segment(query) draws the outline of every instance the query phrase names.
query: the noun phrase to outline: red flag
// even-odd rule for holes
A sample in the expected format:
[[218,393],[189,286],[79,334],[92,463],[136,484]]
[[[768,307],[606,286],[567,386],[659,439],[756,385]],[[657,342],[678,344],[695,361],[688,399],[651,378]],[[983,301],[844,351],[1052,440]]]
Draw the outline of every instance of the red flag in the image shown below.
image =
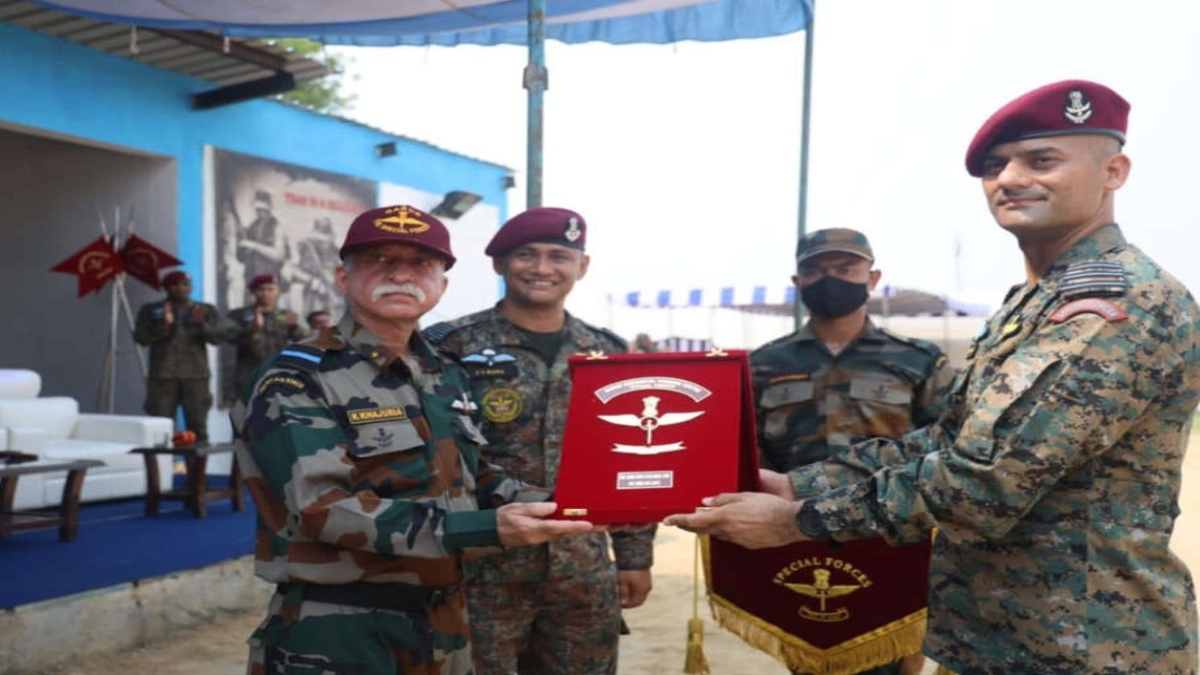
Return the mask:
[[98,291],[111,279],[124,270],[124,265],[114,250],[111,242],[101,236],[71,256],[51,268],[52,271],[78,275],[78,296],[82,297],[90,292]]
[[157,290],[161,288],[160,279],[160,270],[164,268],[179,266],[183,264],[180,260],[135,235],[130,235],[120,254],[126,272],[131,276],[138,279]]

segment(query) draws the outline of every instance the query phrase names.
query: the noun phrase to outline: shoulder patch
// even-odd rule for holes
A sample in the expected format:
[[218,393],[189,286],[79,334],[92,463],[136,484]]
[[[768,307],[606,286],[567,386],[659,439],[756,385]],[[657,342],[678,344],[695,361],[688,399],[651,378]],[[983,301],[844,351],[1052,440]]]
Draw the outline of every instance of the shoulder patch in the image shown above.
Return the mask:
[[310,372],[315,372],[321,362],[325,350],[310,344],[292,343],[283,349],[276,358],[275,363],[282,365],[286,365]]
[[1064,273],[1059,288],[1059,293],[1063,298],[1100,297],[1119,297],[1125,295],[1128,285],[1123,266],[1117,262],[1107,261],[1090,261],[1070,264]]
[[456,330],[457,326],[449,322],[440,322],[426,328],[422,332],[423,336],[429,341],[436,344],[443,340],[449,334]]
[[1064,305],[1055,311],[1048,319],[1054,323],[1062,323],[1077,315],[1085,313],[1097,314],[1109,322],[1121,321],[1127,318],[1127,314],[1121,307],[1110,301],[1100,298],[1091,297],[1075,300]]
[[306,380],[294,374],[284,373],[274,373],[266,377],[255,386],[255,394],[260,396],[272,391],[288,395],[305,392],[308,388]]

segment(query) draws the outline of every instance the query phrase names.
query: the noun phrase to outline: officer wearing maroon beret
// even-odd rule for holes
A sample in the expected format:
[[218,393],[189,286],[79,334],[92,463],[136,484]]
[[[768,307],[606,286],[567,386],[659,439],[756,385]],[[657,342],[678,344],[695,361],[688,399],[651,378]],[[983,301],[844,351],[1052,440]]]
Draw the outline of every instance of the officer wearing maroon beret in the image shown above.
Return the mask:
[[919,538],[931,527],[938,531],[931,563],[925,652],[947,672],[977,674],[1100,675],[1110,673],[1196,674],[1198,651],[1196,599],[1191,573],[1169,546],[1178,510],[1184,452],[1200,393],[1200,307],[1181,283],[1126,239],[1115,221],[1114,197],[1129,175],[1130,161],[1122,151],[1131,106],[1110,88],[1091,81],[1069,80],[1040,87],[1010,102],[985,121],[966,151],[966,170],[979,178],[991,213],[1001,227],[1015,236],[1025,259],[1025,281],[1014,286],[969,350],[967,365],[951,387],[947,410],[937,422],[895,441],[869,440],[833,461],[761,477],[766,490],[796,501],[760,494],[723,496],[713,502],[720,508],[697,516],[672,517],[669,521],[757,548],[797,539],[852,540],[880,534],[895,544]]
[[[503,224],[485,249],[505,283],[505,297],[490,309],[431,326],[424,332],[439,348],[457,355],[471,377],[472,390],[484,416],[485,457],[521,480],[550,487],[555,484],[571,386],[566,359],[578,353],[625,353],[625,341],[568,313],[564,304],[575,283],[584,277],[590,261],[584,250],[589,226],[579,213],[565,208],[543,207],[524,211]],[[468,591],[476,675],[615,673],[621,608],[641,606],[650,590],[653,531],[616,533],[611,537],[616,563],[608,556],[609,538],[600,533],[507,552],[471,563]]]
[[434,216],[407,204],[368,210],[353,221],[341,249],[335,279],[348,308],[338,325],[287,347],[269,360],[231,415],[243,444],[237,457],[259,509],[256,574],[278,585],[265,624],[251,642],[249,672],[296,672],[297,663],[322,664],[312,672],[373,673],[429,673],[467,675],[472,672],[463,571],[463,558],[591,531],[591,524],[545,519],[556,510],[546,491],[510,478],[480,458],[484,439],[476,425],[478,410],[465,373],[452,359],[435,351],[418,330],[418,320],[437,304],[448,284],[445,272],[455,261],[447,228]]
[[267,272],[253,276],[247,285],[255,302],[228,312],[227,319],[234,326],[225,338],[236,347],[232,382],[226,385],[225,400],[231,402],[248,386],[253,382],[257,371],[267,358],[281,350],[286,344],[303,336],[305,331],[299,324],[299,316],[297,312],[280,308],[278,302],[281,292],[276,275]]
[[192,283],[190,275],[181,270],[174,270],[161,277],[167,297],[160,301],[146,304],[139,308],[134,329],[134,341],[149,348],[149,367],[147,375],[144,408],[147,414],[175,419],[177,409],[182,408],[186,429],[196,433],[197,444],[208,444],[207,419],[213,399],[210,388],[211,374],[207,344],[216,344],[227,335],[230,327],[221,317],[216,307],[210,304],[191,300]]

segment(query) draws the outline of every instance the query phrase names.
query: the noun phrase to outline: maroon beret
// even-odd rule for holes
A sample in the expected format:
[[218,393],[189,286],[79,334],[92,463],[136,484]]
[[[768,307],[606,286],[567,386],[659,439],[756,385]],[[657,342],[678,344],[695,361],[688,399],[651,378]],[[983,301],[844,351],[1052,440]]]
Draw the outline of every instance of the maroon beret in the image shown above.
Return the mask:
[[485,249],[485,254],[492,257],[499,257],[520,246],[529,243],[553,243],[581,250],[585,249],[586,233],[586,223],[581,215],[568,209],[549,207],[539,207],[524,211],[507,221],[496,233]]
[[249,288],[252,290],[264,284],[278,284],[275,275],[268,273],[263,274],[260,274],[252,278],[249,283]]
[[978,177],[982,175],[983,161],[989,151],[998,144],[1033,138],[1079,134],[1099,134],[1113,137],[1124,144],[1130,104],[1114,91],[1100,84],[1082,80],[1068,80],[1047,85],[1026,93],[1002,107],[983,124],[969,145],[966,156],[966,169],[971,176]]
[[351,250],[370,246],[386,244],[406,244],[419,247],[445,258],[447,271],[452,267],[456,259],[451,250],[449,233],[445,225],[435,216],[409,205],[396,205],[369,210],[357,216],[351,225],[339,253],[343,260]]
[[181,282],[190,283],[191,279],[187,273],[181,270],[175,270],[165,274],[162,278],[161,282],[163,286],[166,286]]

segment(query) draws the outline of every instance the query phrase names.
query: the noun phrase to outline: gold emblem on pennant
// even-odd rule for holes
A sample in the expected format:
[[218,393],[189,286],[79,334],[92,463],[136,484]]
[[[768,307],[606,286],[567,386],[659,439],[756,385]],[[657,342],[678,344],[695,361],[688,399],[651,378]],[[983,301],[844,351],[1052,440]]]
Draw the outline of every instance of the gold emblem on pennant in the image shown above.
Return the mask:
[[406,206],[400,206],[385,210],[386,216],[375,219],[374,224],[376,228],[389,232],[399,234],[415,234],[430,230],[430,225],[421,218],[416,211]]
[[523,408],[523,396],[512,388],[496,388],[488,391],[480,400],[486,419],[496,423],[506,423],[511,422],[518,418]]
[[727,352],[717,347],[713,347],[706,355],[708,357],[721,357],[729,355]]
[[597,350],[593,350],[587,353],[587,360],[605,360],[609,357],[604,352]]
[[[792,561],[775,575],[774,582],[781,585],[798,594],[817,602],[815,607],[805,604],[800,606],[798,613],[801,618],[824,623],[844,622],[850,618],[850,610],[845,607],[831,607],[831,602],[872,586],[873,583],[865,573],[848,562],[831,556],[812,556]],[[812,583],[800,583],[786,581],[794,572],[812,568]],[[835,572],[848,577],[858,583],[832,583]]]

